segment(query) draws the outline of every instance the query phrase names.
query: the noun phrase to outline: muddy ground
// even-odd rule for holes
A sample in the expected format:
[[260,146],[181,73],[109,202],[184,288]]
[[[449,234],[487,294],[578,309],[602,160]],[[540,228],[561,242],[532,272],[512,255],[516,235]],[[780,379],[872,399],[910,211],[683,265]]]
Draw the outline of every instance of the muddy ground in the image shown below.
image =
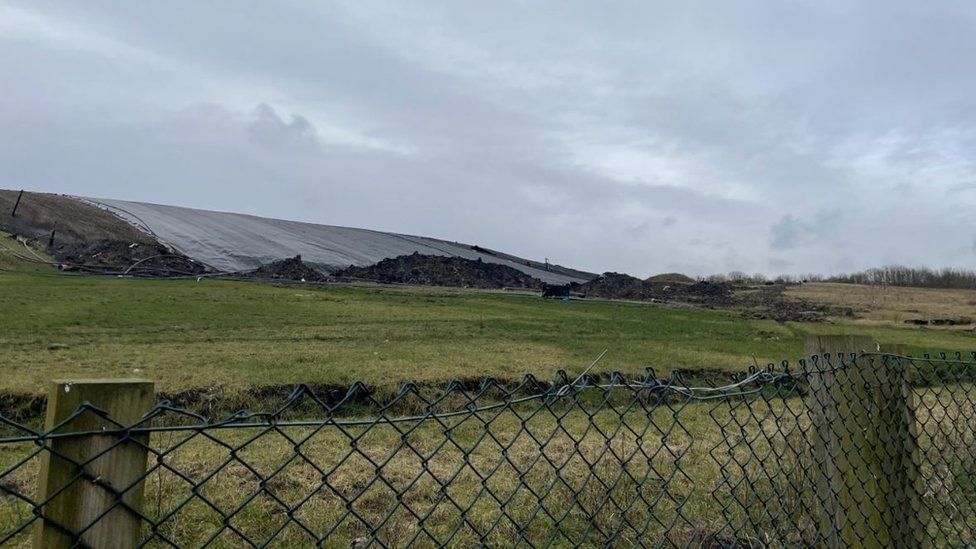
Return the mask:
[[359,267],[351,266],[335,273],[335,277],[389,283],[410,284],[485,289],[517,288],[528,289],[540,289],[541,281],[513,268],[503,265],[456,257],[425,255],[415,253],[383,260],[371,266]]
[[853,308],[834,306],[786,296],[786,292],[790,285],[778,283],[740,288],[734,299],[734,306],[741,308],[743,317],[753,319],[767,319],[783,322],[791,321],[798,322],[817,322],[822,321],[831,316],[855,317]]
[[656,276],[643,280],[624,274],[616,273],[605,273],[599,277],[585,284],[573,285],[572,290],[575,294],[584,297],[646,301],[695,305],[709,308],[740,309],[744,318],[774,320],[780,322],[816,322],[825,320],[829,316],[854,317],[852,308],[827,305],[785,296],[789,285],[779,283],[754,286],[735,285],[723,282],[696,281],[688,277],[672,273]]

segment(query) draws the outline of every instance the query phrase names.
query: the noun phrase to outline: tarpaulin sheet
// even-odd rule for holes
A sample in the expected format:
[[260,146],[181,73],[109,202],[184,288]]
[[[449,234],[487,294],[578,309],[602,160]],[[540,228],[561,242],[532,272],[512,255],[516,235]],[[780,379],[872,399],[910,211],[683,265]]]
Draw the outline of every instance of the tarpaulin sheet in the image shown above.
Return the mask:
[[111,211],[185,255],[217,270],[234,272],[254,269],[265,263],[301,255],[303,260],[328,271],[338,270],[350,265],[367,266],[388,258],[412,254],[452,256],[506,265],[551,284],[587,281],[596,275],[557,266],[552,266],[469,245],[430,238],[370,230],[273,219],[247,215],[110,199],[83,198],[88,202]]

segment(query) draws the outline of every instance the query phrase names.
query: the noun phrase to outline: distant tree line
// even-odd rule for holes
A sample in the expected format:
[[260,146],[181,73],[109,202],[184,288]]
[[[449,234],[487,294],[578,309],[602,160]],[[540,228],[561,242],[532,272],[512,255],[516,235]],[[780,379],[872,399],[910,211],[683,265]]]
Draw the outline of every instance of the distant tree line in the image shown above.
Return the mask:
[[976,289],[976,271],[956,268],[933,269],[922,267],[909,267],[893,265],[848,274],[828,275],[813,274],[801,275],[782,275],[772,278],[762,274],[750,274],[739,271],[708,276],[707,280],[711,282],[723,282],[735,284],[752,284],[818,282],[829,282],[874,285],[885,285],[928,288],[957,289]]
[[790,284],[803,282],[824,281],[825,277],[813,274],[809,275],[781,275],[774,277],[769,277],[760,273],[751,274],[740,271],[733,271],[728,273],[711,275],[705,278],[706,281],[714,283],[727,283],[739,285],[754,285],[778,283]]
[[976,289],[976,271],[956,268],[945,268],[937,270],[925,268],[899,266],[895,265],[871,269],[865,271],[828,277],[826,281],[859,284],[886,285],[931,288],[964,289]]
[[743,284],[744,285],[753,284],[761,284],[776,280],[768,278],[766,275],[760,273],[750,274],[740,271],[733,271],[728,273],[711,275],[705,279],[709,282],[720,283]]

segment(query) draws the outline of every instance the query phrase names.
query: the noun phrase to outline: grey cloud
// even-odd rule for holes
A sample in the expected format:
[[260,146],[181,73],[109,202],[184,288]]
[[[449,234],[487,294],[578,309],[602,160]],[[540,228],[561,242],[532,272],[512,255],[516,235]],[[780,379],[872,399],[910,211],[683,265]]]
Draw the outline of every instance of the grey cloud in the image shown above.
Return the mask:
[[944,210],[947,195],[959,211],[976,206],[976,58],[957,53],[970,50],[976,12],[964,2],[928,6],[899,2],[716,5],[697,1],[666,6],[632,2],[610,9],[581,2],[398,5],[364,0],[303,4],[50,2],[10,1],[0,19],[44,23],[0,28],[0,125],[0,184],[81,194],[143,200],[424,234],[476,243],[598,271],[619,270],[643,276],[680,267],[693,275],[735,269],[804,272],[862,268],[885,261],[958,266],[976,225],[969,217],[921,215]]
[[770,246],[776,250],[788,250],[793,249],[802,244],[805,239],[809,238],[811,231],[807,225],[795,216],[789,214],[785,215],[770,228]]
[[318,142],[314,126],[302,115],[292,115],[290,122],[285,122],[271,106],[263,102],[255,107],[248,129],[250,137],[264,146],[308,148],[317,146]]
[[647,235],[649,232],[650,227],[647,221],[642,222],[629,228],[628,231],[629,234],[634,237],[639,237]]
[[768,264],[769,269],[775,272],[783,272],[788,270],[793,267],[793,262],[788,260],[773,257],[769,259]]

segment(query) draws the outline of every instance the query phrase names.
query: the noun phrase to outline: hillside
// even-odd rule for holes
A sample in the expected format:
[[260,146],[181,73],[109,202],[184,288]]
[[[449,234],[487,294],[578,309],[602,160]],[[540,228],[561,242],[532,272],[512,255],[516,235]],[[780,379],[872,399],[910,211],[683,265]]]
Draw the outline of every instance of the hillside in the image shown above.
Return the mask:
[[19,253],[25,253],[24,243],[29,243],[32,252],[27,254],[35,261],[46,261],[53,267],[54,263],[60,263],[70,270],[79,269],[94,273],[166,276],[202,274],[206,268],[161,243],[152,235],[139,229],[112,213],[75,199],[61,195],[25,192],[18,201],[19,192],[0,189],[0,229],[5,235],[18,238],[22,242],[16,247]]
[[217,270],[226,271],[240,271],[254,269],[263,264],[289,257],[302,256],[303,260],[328,272],[333,272],[350,266],[363,267],[377,263],[385,259],[414,254],[456,257],[509,266],[539,280],[555,284],[583,282],[596,276],[590,273],[529,260],[478,246],[413,235],[283,220],[240,214],[109,199],[82,199],[92,204],[112,212],[155,236],[182,253]]
[[413,254],[460,258],[508,267],[536,279],[553,284],[582,283],[597,276],[591,273],[530,260],[479,246],[412,235],[267,218],[240,214],[118,200],[82,198],[44,193],[25,192],[14,217],[11,213],[19,192],[0,189],[0,230],[26,237],[46,246],[54,230],[54,244],[49,250],[57,261],[114,268],[119,271],[152,257],[152,262],[140,263],[141,268],[155,268],[162,274],[197,274],[205,270],[227,272],[250,271],[271,263],[299,256],[307,263],[327,273],[351,267],[366,267],[384,260]]

